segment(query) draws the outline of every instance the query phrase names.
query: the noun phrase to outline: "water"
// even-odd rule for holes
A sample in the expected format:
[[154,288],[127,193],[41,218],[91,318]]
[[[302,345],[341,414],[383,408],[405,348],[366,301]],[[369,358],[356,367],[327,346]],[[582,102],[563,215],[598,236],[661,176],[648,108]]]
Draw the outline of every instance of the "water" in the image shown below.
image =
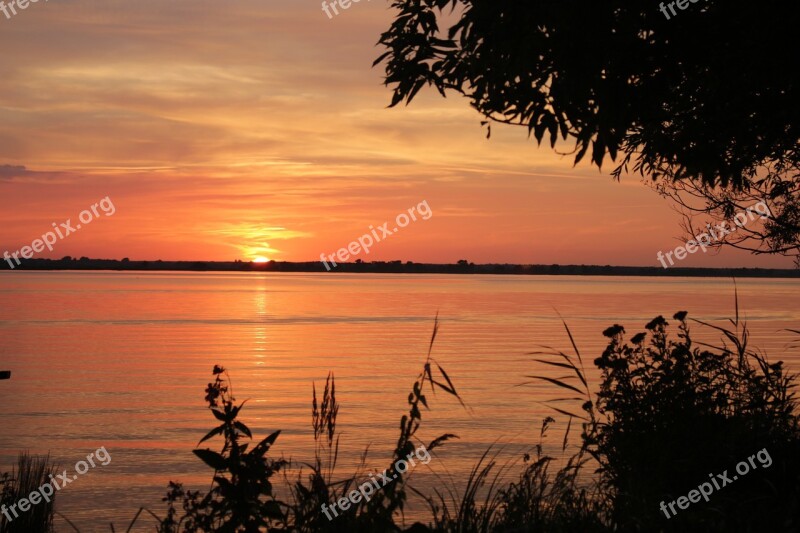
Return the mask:
[[[428,466],[415,467],[411,480],[419,489],[441,484],[435,473],[458,484],[486,448],[497,441],[506,446],[503,458],[515,458],[537,441],[542,418],[554,413],[541,403],[562,393],[546,383],[519,387],[529,374],[560,375],[525,355],[543,344],[569,351],[570,344],[557,313],[567,321],[588,366],[605,345],[601,330],[618,322],[633,336],[654,316],[688,309],[692,317],[720,324],[734,314],[734,284],[727,279],[584,277],[208,273],[0,272],[0,370],[12,369],[12,380],[0,382],[3,411],[0,433],[0,471],[9,470],[18,450],[48,453],[67,469],[103,445],[111,455],[111,463],[93,468],[59,492],[57,509],[84,531],[109,531],[109,521],[123,530],[141,505],[161,515],[168,480],[184,481],[189,488],[206,490],[211,474],[190,452],[215,422],[202,402],[214,363],[229,369],[237,400],[250,399],[241,416],[258,438],[281,428],[274,453],[302,461],[313,457],[310,405],[312,381],[321,384],[330,370],[336,377],[341,438],[339,474],[350,475],[367,445],[369,468],[387,467],[411,385],[422,367],[437,312],[441,327],[432,355],[445,368],[467,404],[467,411],[446,394],[428,395],[432,411],[424,413],[420,435],[426,443],[446,431],[462,437],[440,449]],[[800,371],[799,348],[786,347],[798,338],[783,329],[798,328],[800,280],[737,280],[741,311],[751,329],[753,344]],[[559,455],[566,419],[560,416],[548,434],[547,450]],[[409,516],[425,517],[425,509],[415,504]],[[152,523],[143,518],[137,531],[152,530]],[[58,519],[58,531],[70,530]]]

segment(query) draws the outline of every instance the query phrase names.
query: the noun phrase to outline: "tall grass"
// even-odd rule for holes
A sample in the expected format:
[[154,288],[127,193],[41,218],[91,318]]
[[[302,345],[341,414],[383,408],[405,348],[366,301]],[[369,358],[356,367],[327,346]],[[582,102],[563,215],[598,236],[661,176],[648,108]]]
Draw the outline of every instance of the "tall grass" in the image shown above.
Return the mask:
[[0,497],[0,504],[6,505],[8,515],[13,519],[9,521],[0,513],[0,533],[49,533],[53,531],[54,500],[55,496],[50,496],[50,502],[42,501],[38,504],[34,505],[27,511],[23,512],[16,508],[18,517],[14,518],[14,513],[7,508],[15,504],[22,498],[26,498],[43,484],[49,482],[49,476],[57,474],[56,467],[50,464],[49,456],[43,456],[31,455],[24,452],[19,454],[16,466],[11,473],[0,476],[0,482],[2,486],[2,493]]

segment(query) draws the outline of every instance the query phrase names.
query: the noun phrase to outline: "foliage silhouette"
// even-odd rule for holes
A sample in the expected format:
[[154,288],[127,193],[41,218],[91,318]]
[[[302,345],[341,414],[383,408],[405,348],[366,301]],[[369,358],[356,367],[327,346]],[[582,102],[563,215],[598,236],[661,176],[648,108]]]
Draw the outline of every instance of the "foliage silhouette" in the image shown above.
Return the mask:
[[[416,523],[404,531],[445,533],[665,531],[794,531],[800,526],[800,436],[794,387],[796,375],[784,373],[782,362],[770,363],[764,355],[750,349],[747,325],[739,319],[738,309],[729,329],[695,320],[723,337],[720,347],[693,340],[685,312],[676,313],[677,339],[669,338],[669,323],[659,315],[626,343],[624,326],[614,325],[603,331],[610,343],[595,361],[601,382],[595,391],[569,327],[564,324],[574,355],[548,347],[532,353],[537,364],[568,370],[568,377],[528,376],[530,380],[551,383],[569,394],[552,402],[551,408],[569,418],[561,448],[562,458],[546,454],[543,442],[553,418],[545,419],[532,453],[525,453],[518,480],[504,485],[500,480],[517,462],[498,466],[501,453],[494,445],[484,452],[460,487],[443,481],[430,495],[414,489],[393,464],[410,453],[428,401],[424,388],[443,391],[464,404],[450,377],[431,356],[431,349],[408,397],[408,414],[402,415],[399,436],[387,474],[398,479],[329,521],[320,507],[349,493],[364,476],[366,450],[355,473],[335,480],[339,441],[336,424],[339,407],[333,374],[329,374],[321,398],[313,386],[312,423],[316,445],[315,462],[301,465],[265,456],[279,434],[274,432],[251,451],[241,441],[251,433],[237,418],[242,406],[235,404],[222,368],[214,367],[215,382],[208,385],[206,400],[219,424],[200,441],[222,436],[225,440],[221,453],[198,449],[194,453],[214,470],[212,489],[206,496],[171,481],[167,517],[158,521],[161,533],[212,531],[290,531],[311,533],[403,531],[400,525],[409,490],[423,497],[432,512],[429,524]],[[704,482],[709,472],[721,473],[760,449],[768,449],[773,465],[751,471],[746,478],[712,494],[709,502],[696,504],[668,519],[660,513],[659,502],[674,500]],[[291,494],[288,503],[277,500],[270,479],[281,471]],[[581,445],[570,447],[569,436],[573,420],[581,420]],[[446,433],[426,445],[432,451],[455,436]],[[581,401],[580,410],[564,407],[563,401]],[[296,478],[290,481],[287,470],[299,468]],[[431,340],[431,348],[438,330],[437,322]]]
[[546,138],[554,149],[559,140],[572,142],[575,165],[588,154],[592,163],[601,168],[606,156],[618,163],[612,173],[617,178],[629,169],[652,178],[665,196],[683,196],[684,206],[699,207],[690,202],[699,198],[705,205],[700,211],[724,221],[725,209],[754,197],[769,201],[775,215],[748,250],[796,255],[800,246],[800,84],[794,68],[796,49],[794,35],[799,15],[778,1],[754,2],[711,0],[692,4],[668,19],[656,3],[606,2],[502,2],[487,0],[393,0],[395,19],[378,41],[387,50],[373,62],[385,66],[385,84],[394,91],[390,106],[411,102],[424,86],[433,86],[443,97],[449,92],[464,95],[483,118],[491,135],[491,122],[523,126],[540,143]]
[[607,154],[613,159],[622,151],[624,165],[633,159],[639,169],[656,172],[671,168],[676,179],[691,177],[706,183],[741,186],[748,169],[760,166],[765,161],[787,158],[798,161],[797,142],[800,137],[797,77],[788,66],[794,63],[793,27],[797,24],[797,13],[789,14],[779,2],[753,3],[709,0],[679,12],[680,16],[669,21],[655,4],[633,4],[621,1],[582,4],[459,0],[394,1],[395,20],[378,42],[388,49],[375,63],[386,62],[386,84],[394,87],[391,105],[411,101],[425,84],[435,87],[443,96],[448,89],[466,96],[474,108],[489,120],[525,126],[540,141],[547,135],[553,146],[559,137],[575,139],[576,163],[589,151],[593,163],[600,166]]
[[[221,436],[225,439],[220,453],[207,448],[194,450],[195,455],[214,471],[211,491],[206,494],[185,490],[180,483],[170,482],[170,491],[164,500],[168,503],[168,512],[160,527],[160,533],[176,533],[180,531],[202,531],[255,533],[285,520],[280,501],[275,500],[270,479],[288,464],[283,460],[274,460],[267,457],[267,453],[281,431],[273,432],[248,451],[249,443],[242,441],[244,436],[252,440],[252,432],[237,417],[244,403],[236,405],[229,379],[220,376],[228,374],[223,367],[215,366],[213,370],[215,381],[207,386],[205,399],[213,415],[221,424],[213,429],[200,440],[200,444],[216,436]],[[181,505],[184,514],[179,517],[177,502]]]
[[[28,453],[19,453],[16,468],[9,474],[4,472],[0,477],[0,505],[10,507],[18,502],[22,498],[26,498],[44,484],[50,482],[50,476],[57,474],[56,466],[51,464],[48,456],[29,455]],[[50,533],[53,529],[54,506],[55,494],[52,494],[49,502],[41,500],[39,504],[31,505],[27,512],[5,510],[13,520],[7,521],[5,515],[0,514],[0,533]]]
[[[738,308],[730,330],[700,321],[694,321],[721,334],[725,341],[719,347],[693,341],[684,311],[672,317],[678,322],[678,341],[668,338],[668,322],[660,315],[647,324],[644,331],[624,342],[625,329],[617,324],[603,331],[610,344],[594,362],[600,371],[600,388],[594,397],[587,391],[583,417],[582,450],[591,455],[599,466],[597,504],[606,509],[609,527],[622,531],[787,531],[800,526],[797,505],[800,500],[800,437],[794,387],[797,376],[784,373],[782,362],[769,363],[765,356],[748,348],[748,329],[738,316]],[[708,504],[691,506],[668,519],[659,510],[660,501],[674,501],[706,480],[708,472],[720,473],[765,447],[775,462],[769,469],[755,470],[744,480],[713,494]],[[578,374],[555,384],[573,393],[577,389],[569,380],[585,383],[586,375],[566,353],[549,350],[545,352],[567,360],[566,365]]]

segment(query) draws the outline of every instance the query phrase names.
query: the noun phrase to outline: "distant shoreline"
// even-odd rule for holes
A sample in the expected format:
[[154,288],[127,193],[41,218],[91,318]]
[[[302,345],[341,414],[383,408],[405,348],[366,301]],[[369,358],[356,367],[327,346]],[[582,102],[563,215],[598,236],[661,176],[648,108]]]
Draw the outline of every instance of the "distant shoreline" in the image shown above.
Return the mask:
[[[475,264],[462,262],[455,264],[433,264],[396,261],[340,264],[332,271],[328,272],[320,262],[295,262],[273,261],[268,263],[199,261],[144,261],[110,260],[81,258],[56,260],[44,259],[28,259],[13,270],[37,271],[87,271],[100,270],[123,271],[182,271],[205,272],[299,272],[318,273],[383,273],[406,274],[547,275],[628,276],[689,277],[790,278],[800,278],[800,269],[728,268],[648,267],[628,266],[570,265]],[[12,270],[3,261],[1,270]]]

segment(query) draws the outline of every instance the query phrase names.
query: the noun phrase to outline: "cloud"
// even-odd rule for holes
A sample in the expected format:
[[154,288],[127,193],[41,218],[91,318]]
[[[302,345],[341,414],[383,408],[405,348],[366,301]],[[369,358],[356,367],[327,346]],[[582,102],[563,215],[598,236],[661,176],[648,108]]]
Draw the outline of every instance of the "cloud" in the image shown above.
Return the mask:
[[4,180],[9,181],[14,178],[24,176],[30,174],[30,173],[25,166],[17,165],[10,165],[6,164],[4,165],[0,165],[0,181]]

